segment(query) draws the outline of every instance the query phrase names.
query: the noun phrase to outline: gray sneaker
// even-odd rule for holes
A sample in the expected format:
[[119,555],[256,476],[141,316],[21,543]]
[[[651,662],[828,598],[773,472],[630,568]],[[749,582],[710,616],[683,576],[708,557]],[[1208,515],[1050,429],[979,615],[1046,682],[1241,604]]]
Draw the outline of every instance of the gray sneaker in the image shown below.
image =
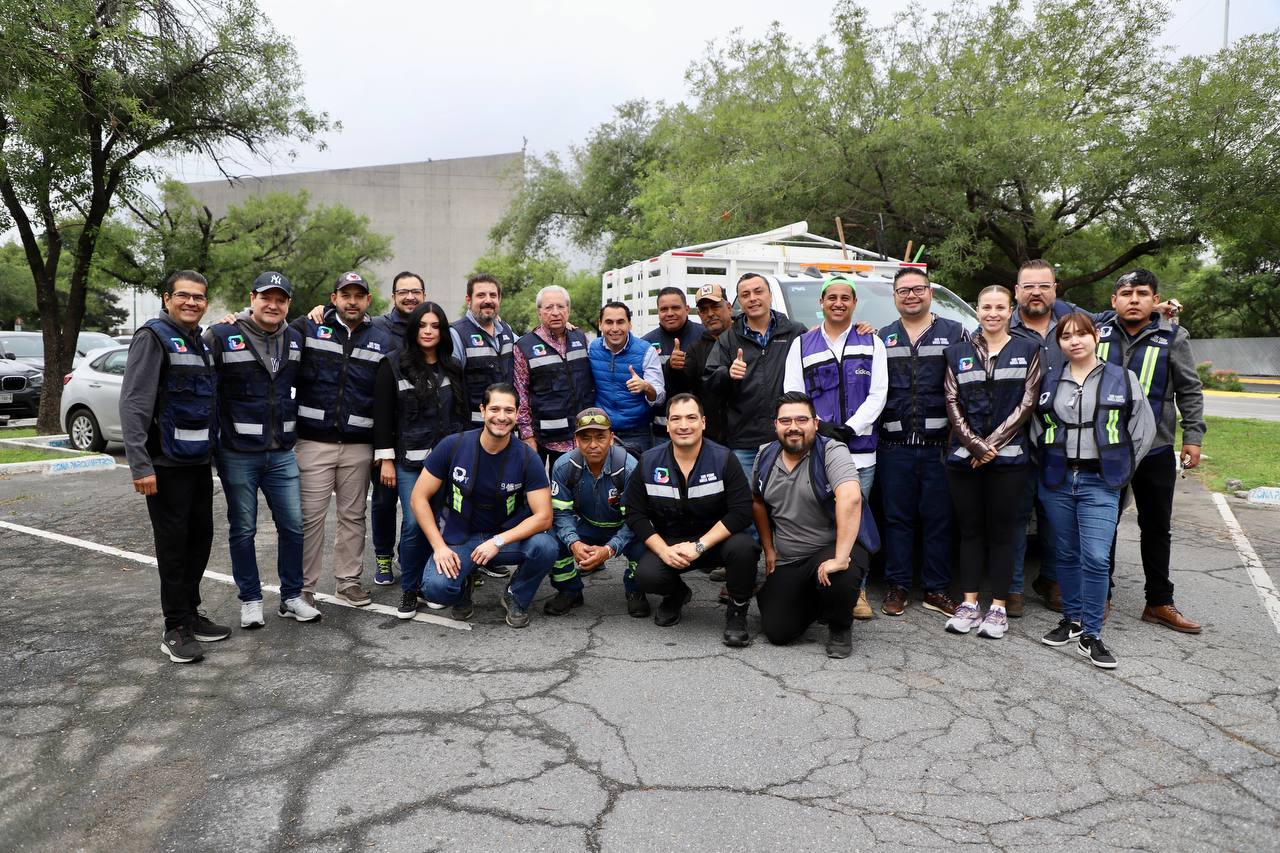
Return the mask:
[[971,630],[978,627],[982,622],[980,612],[976,603],[962,603],[956,606],[954,613],[947,621],[945,628],[948,632],[959,634],[967,634]]
[[370,604],[372,600],[370,592],[363,587],[358,581],[341,586],[336,590],[335,597],[339,600],[358,607],[362,607]]
[[281,602],[277,612],[278,616],[282,618],[291,618],[301,622],[307,622],[319,619],[322,615],[321,611],[307,603],[303,597],[300,595]]
[[1005,610],[989,609],[977,629],[977,635],[984,638],[999,639],[1005,635],[1008,627],[1008,618]]
[[263,627],[265,624],[263,613],[263,603],[261,599],[258,600],[241,602],[240,625],[242,629],[250,630]]
[[501,603],[506,613],[505,621],[511,628],[522,628],[527,627],[530,621],[530,616],[527,610],[521,607],[515,600],[509,587],[502,593]]

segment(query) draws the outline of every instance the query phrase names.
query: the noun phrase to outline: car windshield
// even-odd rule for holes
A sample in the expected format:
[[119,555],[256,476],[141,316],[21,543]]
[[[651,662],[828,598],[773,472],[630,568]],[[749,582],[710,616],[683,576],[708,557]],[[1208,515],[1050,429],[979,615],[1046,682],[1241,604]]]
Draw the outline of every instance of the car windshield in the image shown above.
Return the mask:
[[0,336],[0,344],[7,353],[11,353],[19,358],[43,358],[43,344],[42,337],[36,333],[32,335],[10,335]]
[[[899,315],[893,301],[892,282],[881,280],[859,280],[856,287],[858,299],[854,320],[868,322],[880,330],[898,319]],[[814,278],[810,281],[783,280],[781,284],[788,315],[809,327],[822,321],[822,313],[819,302],[823,279]],[[951,291],[934,284],[932,310],[938,316],[957,321],[968,331],[977,325],[973,309]]]
[[80,354],[84,354],[96,349],[118,346],[118,342],[112,338],[102,333],[84,332],[79,334],[77,341],[77,350]]

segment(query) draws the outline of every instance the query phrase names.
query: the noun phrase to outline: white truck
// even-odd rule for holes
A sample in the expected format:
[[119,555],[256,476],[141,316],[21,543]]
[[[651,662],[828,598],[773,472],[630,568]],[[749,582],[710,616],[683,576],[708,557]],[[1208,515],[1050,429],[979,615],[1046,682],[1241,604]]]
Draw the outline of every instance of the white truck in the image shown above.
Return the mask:
[[[770,283],[774,308],[811,326],[822,315],[817,303],[823,277],[838,272],[850,273],[858,282],[858,305],[856,316],[882,328],[897,318],[890,289],[893,276],[900,267],[927,268],[924,264],[886,259],[876,253],[810,233],[806,222],[799,222],[762,233],[673,249],[658,256],[602,273],[601,302],[620,301],[632,309],[633,332],[640,336],[657,327],[657,293],[668,285],[681,288],[689,300],[703,284],[720,283],[731,300],[735,298],[735,285],[740,276],[747,272],[760,273]],[[934,309],[937,314],[961,321],[968,329],[975,325],[974,312],[964,301],[946,288],[934,284]]]

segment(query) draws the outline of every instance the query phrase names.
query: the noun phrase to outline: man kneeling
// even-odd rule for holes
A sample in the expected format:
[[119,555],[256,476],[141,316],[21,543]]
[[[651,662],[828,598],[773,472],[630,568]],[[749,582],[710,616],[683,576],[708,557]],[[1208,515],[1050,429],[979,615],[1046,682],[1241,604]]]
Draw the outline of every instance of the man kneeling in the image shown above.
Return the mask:
[[[454,619],[468,620],[473,613],[472,598],[475,567],[489,564],[520,565],[501,597],[508,626],[521,629],[530,623],[528,611],[538,588],[559,553],[557,541],[548,531],[553,521],[549,483],[537,453],[510,436],[516,422],[517,403],[515,389],[507,383],[496,383],[486,388],[481,409],[483,428],[445,437],[429,454],[411,496],[411,508],[434,552],[424,568],[422,590],[427,600],[452,605]],[[448,480],[438,524],[432,508],[432,498]]]
[[778,440],[764,446],[757,455],[753,476],[753,512],[766,558],[766,580],[758,595],[763,631],[771,643],[782,644],[798,638],[819,615],[827,620],[829,634],[826,648],[829,658],[847,658],[851,653],[852,609],[869,562],[868,548],[876,548],[873,522],[863,511],[857,468],[844,444],[817,435],[818,423],[811,399],[802,392],[790,392],[778,397],[774,424]]

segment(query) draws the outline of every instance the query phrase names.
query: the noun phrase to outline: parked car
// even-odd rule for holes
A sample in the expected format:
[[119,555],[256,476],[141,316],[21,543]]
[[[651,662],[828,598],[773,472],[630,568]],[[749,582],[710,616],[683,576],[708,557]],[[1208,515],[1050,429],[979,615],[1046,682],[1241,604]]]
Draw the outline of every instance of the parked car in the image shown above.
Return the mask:
[[60,412],[60,422],[64,425],[72,446],[79,450],[101,452],[109,441],[122,442],[123,438],[120,424],[119,405],[120,392],[128,354],[128,347],[116,345],[102,352],[94,351],[89,359],[80,364],[65,376]]
[[[42,332],[12,331],[0,332],[0,352],[5,358],[23,361],[41,370],[44,368],[44,347]],[[119,343],[106,334],[95,332],[81,332],[77,337],[76,355],[73,365],[79,365],[86,355],[95,350],[115,346]]]
[[11,418],[28,418],[37,416],[43,381],[43,372],[24,362],[0,357],[0,416]]
[[117,335],[113,338],[117,343],[128,346],[131,342],[134,335],[129,334],[124,334],[120,335]]

